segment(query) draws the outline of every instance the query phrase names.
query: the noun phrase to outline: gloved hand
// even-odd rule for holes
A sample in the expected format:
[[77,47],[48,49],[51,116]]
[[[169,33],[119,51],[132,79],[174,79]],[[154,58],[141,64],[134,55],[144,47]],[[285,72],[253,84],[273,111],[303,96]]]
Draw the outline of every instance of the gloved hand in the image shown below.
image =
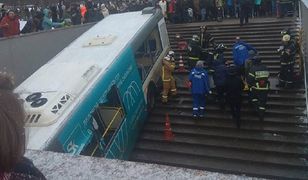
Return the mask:
[[208,93],[208,94],[212,94],[212,93],[211,89]]

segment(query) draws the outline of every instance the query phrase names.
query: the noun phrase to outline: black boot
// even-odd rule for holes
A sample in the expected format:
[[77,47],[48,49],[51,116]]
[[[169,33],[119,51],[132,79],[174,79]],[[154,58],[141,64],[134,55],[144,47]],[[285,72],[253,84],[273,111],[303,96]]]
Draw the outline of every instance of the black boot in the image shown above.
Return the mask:
[[264,120],[264,111],[259,111],[258,115],[259,113],[259,119],[262,123]]
[[240,124],[240,119],[237,119],[236,122],[237,128],[240,129],[241,123]]
[[284,83],[280,81],[276,86],[276,87],[280,88],[284,88],[285,87],[285,83]]

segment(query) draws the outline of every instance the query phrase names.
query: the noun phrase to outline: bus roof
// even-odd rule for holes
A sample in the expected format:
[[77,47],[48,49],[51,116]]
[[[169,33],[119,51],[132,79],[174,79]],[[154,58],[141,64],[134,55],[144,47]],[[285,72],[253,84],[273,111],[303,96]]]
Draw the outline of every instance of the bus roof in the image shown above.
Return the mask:
[[[51,138],[55,135],[57,131],[65,122],[69,114],[73,112],[74,108],[85,96],[89,90],[95,83],[99,76],[101,76],[112,63],[127,46],[130,41],[134,38],[142,27],[150,18],[153,14],[146,14],[142,15],[140,11],[111,15],[98,23],[74,41],[46,64],[39,69],[15,89],[15,92],[19,94],[21,98],[25,100],[24,106],[26,111],[26,122],[29,140],[28,145],[28,149],[44,149]],[[41,101],[36,100],[41,99]]]

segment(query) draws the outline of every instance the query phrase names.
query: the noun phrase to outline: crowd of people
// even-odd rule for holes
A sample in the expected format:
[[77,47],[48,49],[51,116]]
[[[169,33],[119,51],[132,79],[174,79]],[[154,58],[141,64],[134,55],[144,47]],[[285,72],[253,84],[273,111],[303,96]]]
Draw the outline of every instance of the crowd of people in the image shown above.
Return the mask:
[[[103,0],[89,0],[79,3],[70,3],[69,1],[59,0],[59,3],[50,5],[45,7],[39,6],[7,7],[1,3],[0,28],[0,37],[6,37],[56,28],[61,27],[99,21],[110,14],[141,10],[146,7],[153,6],[161,9],[164,16],[169,23],[186,23],[196,21],[205,21],[214,20],[221,21],[225,18],[239,18],[241,26],[249,22],[249,17],[272,16],[282,17],[290,15],[293,15],[298,6],[297,1],[287,0],[200,0],[117,0],[113,1]],[[27,22],[24,28],[20,30],[19,20],[23,20]]]
[[281,17],[293,15],[298,5],[298,1],[288,0],[223,0],[160,0],[159,5],[162,10],[164,15],[170,22],[177,23],[214,20],[221,21],[225,18],[240,18],[240,24],[248,23],[248,17],[274,16]]
[[[123,0],[112,1],[102,0],[98,2],[94,2],[93,0],[87,0],[81,3],[70,3],[69,1],[59,0],[59,3],[50,5],[45,7],[39,6],[11,7],[7,7],[3,4],[1,5],[0,26],[0,37],[6,37],[34,32],[67,26],[95,22],[99,21],[106,17],[110,14],[121,13],[131,11],[138,11],[144,8],[149,6],[153,6],[150,2],[146,0],[138,1],[121,1]],[[27,21],[27,22],[23,29],[20,31],[20,20]]]
[[[229,105],[231,111],[232,117],[235,121],[238,128],[240,128],[241,116],[240,116],[243,92],[247,92],[250,105],[254,108],[260,120],[263,121],[266,109],[267,97],[270,87],[270,80],[269,82],[270,73],[266,66],[262,62],[257,49],[242,40],[237,36],[232,49],[233,59],[227,62],[223,55],[226,48],[223,43],[217,44],[213,36],[207,32],[206,26],[200,26],[200,35],[194,35],[189,42],[184,43],[184,39],[177,35],[178,41],[178,46],[187,45],[188,61],[188,66],[190,70],[188,85],[191,90],[193,101],[193,112],[192,114],[194,118],[203,118],[205,114],[206,96],[215,92],[217,102],[218,102],[220,109],[224,110],[226,105]],[[280,72],[278,76],[279,82],[276,86],[279,88],[293,88],[296,81],[294,71],[295,57],[299,48],[297,40],[291,34],[290,30],[286,29],[281,32],[282,36],[282,42],[281,47],[277,50],[280,54]],[[163,67],[162,76],[163,84],[162,103],[168,103],[168,95],[176,95],[176,88],[174,78],[172,74],[175,70],[175,63],[174,52],[170,51],[163,61]]]

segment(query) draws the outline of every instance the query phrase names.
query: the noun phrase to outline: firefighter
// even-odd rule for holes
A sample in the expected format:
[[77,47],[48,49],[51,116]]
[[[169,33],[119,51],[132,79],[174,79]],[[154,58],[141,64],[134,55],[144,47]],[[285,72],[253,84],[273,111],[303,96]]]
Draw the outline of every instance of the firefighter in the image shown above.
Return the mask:
[[163,58],[162,74],[163,88],[162,97],[162,101],[163,103],[167,103],[168,101],[168,97],[169,91],[171,95],[175,95],[177,94],[177,90],[175,84],[175,80],[172,74],[175,68],[175,63],[170,60],[172,59],[168,56],[167,56]]
[[192,93],[193,99],[193,117],[196,118],[202,118],[204,117],[205,109],[205,95],[211,93],[210,89],[209,89],[207,72],[203,69],[204,65],[203,66],[203,61],[197,61],[195,68],[191,70],[189,77],[190,85]]
[[290,29],[288,28],[287,28],[281,31],[282,38],[284,35],[289,35],[290,37],[290,41],[295,44],[296,53],[299,53],[300,49],[299,39],[297,38],[293,35],[292,34]]
[[276,86],[279,87],[292,87],[294,80],[294,66],[295,62],[296,46],[295,41],[292,41],[290,35],[286,34],[287,35],[284,35],[282,39],[282,43],[283,43],[277,51],[281,53],[280,56],[280,62],[281,66],[279,76],[278,74],[279,84]]
[[200,29],[200,40],[201,54],[200,58],[205,61],[207,66],[210,66],[214,58],[214,53],[211,48],[214,48],[218,46],[215,43],[214,37],[209,33],[207,31],[207,26],[201,26]]
[[188,48],[189,64],[189,68],[192,69],[195,67],[196,63],[200,58],[201,54],[201,48],[199,42],[200,44],[199,40],[200,40],[198,35],[193,35],[192,39],[189,41]]
[[264,118],[264,114],[266,109],[267,95],[269,91],[270,85],[268,78],[269,80],[269,72],[266,66],[261,63],[261,59],[257,56],[252,57],[252,65],[248,73],[247,81],[249,88],[249,94],[251,102],[259,116],[260,121],[261,120],[262,122]]

